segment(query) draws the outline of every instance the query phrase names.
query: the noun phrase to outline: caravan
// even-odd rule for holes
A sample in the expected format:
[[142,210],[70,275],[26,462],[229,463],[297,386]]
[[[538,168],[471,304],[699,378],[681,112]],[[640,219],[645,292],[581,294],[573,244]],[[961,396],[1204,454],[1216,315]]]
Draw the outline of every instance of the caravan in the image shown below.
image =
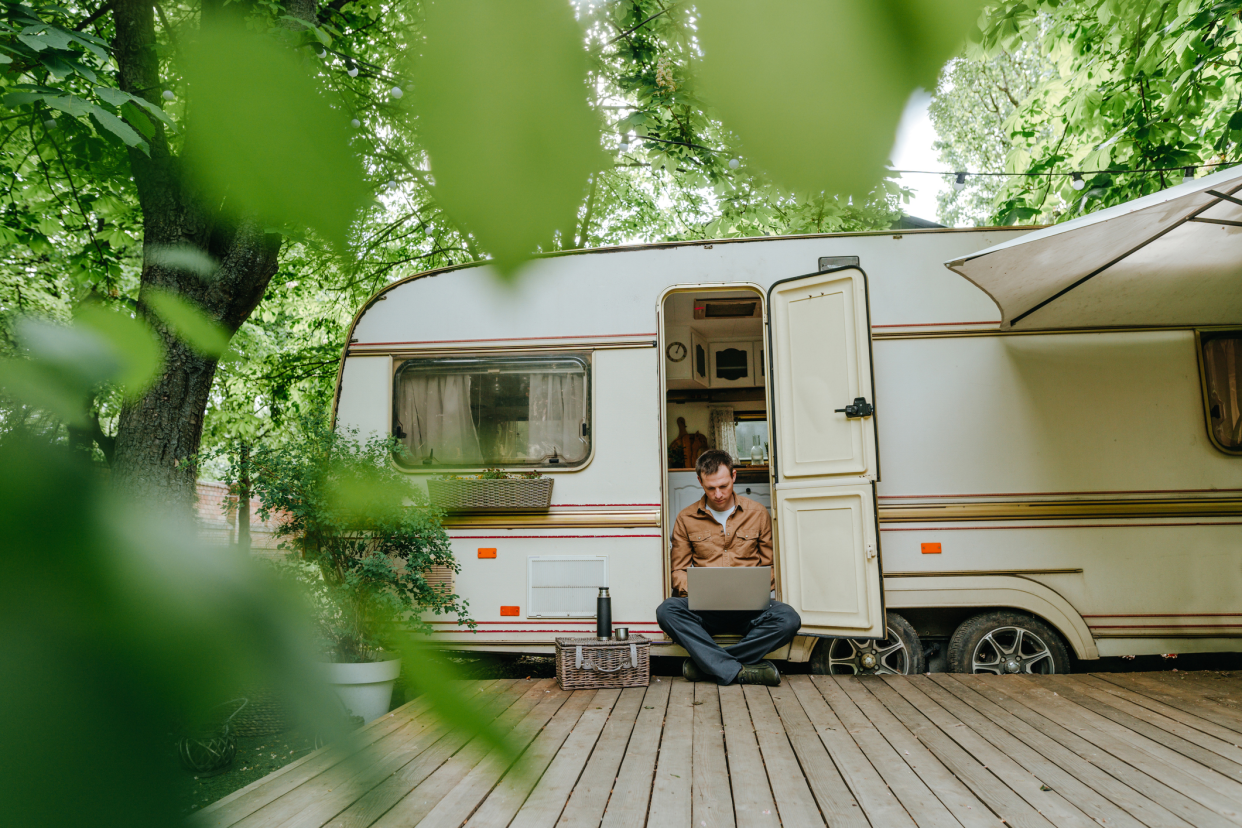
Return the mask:
[[[654,640],[653,654],[681,654],[655,624],[655,609],[670,591],[668,532],[678,511],[701,495],[692,468],[696,451],[719,445],[741,458],[737,489],[772,510],[778,597],[801,613],[801,634],[776,657],[808,662],[818,672],[1063,672],[1076,657],[1235,649],[1242,632],[1242,340],[1237,251],[1221,251],[1242,228],[1241,174],[1230,171],[1057,227],[901,231],[678,243],[585,251],[536,259],[509,285],[480,264],[424,273],[394,283],[372,298],[355,318],[338,375],[336,427],[398,436],[404,448],[392,461],[420,480],[490,469],[535,473],[553,482],[548,506],[455,510],[445,520],[461,573],[433,573],[468,601],[476,632],[434,618],[442,645],[456,649],[548,653],[556,636],[593,634],[596,587],[610,586],[615,623]],[[1217,257],[1175,283],[1159,256],[1185,264],[1197,253]]]

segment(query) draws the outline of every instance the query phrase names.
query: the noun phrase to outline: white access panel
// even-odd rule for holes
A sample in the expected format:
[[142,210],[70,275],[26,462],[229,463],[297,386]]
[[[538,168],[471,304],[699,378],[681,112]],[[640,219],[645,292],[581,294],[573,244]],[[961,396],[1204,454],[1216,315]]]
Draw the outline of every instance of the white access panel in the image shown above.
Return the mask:
[[780,479],[807,478],[820,475],[876,477],[876,453],[873,418],[850,418],[838,411],[861,397],[874,402],[870,366],[870,342],[864,277],[860,271],[855,269],[778,283],[771,292],[771,308],[777,439],[782,443],[777,465]]
[[[877,613],[882,619],[881,583],[873,492],[870,483],[852,486],[778,487],[776,498],[782,546],[782,598],[800,613],[804,629],[830,628],[849,637],[866,637],[874,634]],[[784,552],[789,545],[798,550],[792,558]]]

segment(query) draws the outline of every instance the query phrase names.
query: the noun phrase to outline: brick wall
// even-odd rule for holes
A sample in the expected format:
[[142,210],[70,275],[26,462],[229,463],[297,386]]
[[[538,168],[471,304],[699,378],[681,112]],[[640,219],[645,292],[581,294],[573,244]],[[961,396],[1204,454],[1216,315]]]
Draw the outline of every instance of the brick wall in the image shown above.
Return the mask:
[[[209,545],[224,546],[235,544],[237,540],[238,497],[230,492],[227,484],[210,481],[202,481],[197,484],[197,511],[202,539]],[[278,558],[287,553],[278,548],[280,541],[274,535],[279,515],[272,515],[266,523],[258,518],[259,500],[252,497],[250,508],[251,551],[257,556]]]

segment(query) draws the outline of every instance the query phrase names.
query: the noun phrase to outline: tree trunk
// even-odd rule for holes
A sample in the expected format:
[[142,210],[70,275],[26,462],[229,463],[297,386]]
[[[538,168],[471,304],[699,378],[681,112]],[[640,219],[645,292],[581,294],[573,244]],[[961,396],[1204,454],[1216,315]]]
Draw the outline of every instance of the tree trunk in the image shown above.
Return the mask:
[[[219,204],[208,203],[193,183],[184,179],[180,160],[171,153],[162,125],[156,124],[156,133],[150,140],[150,156],[131,148],[129,156],[144,221],[144,258],[138,308],[160,335],[166,354],[162,373],[143,396],[124,405],[119,421],[112,478],[121,493],[154,504],[166,504],[188,516],[195,500],[196,469],[192,457],[199,451],[205,412],[217,362],[188,348],[150,312],[147,300],[153,288],[171,291],[192,302],[232,334],[244,323],[261,299],[277,267],[281,236],[265,233],[263,224],[253,217],[231,220]],[[113,10],[116,27],[114,46],[121,89],[159,105],[162,87],[157,59],[154,10],[149,0],[117,0]],[[163,249],[188,247],[205,253],[219,265],[216,275],[206,278],[165,264],[166,257],[150,255]]]
[[251,482],[250,461],[250,446],[244,443],[239,447],[240,459],[240,472],[238,484],[238,525],[237,544],[239,551],[249,554],[251,550],[250,517]]

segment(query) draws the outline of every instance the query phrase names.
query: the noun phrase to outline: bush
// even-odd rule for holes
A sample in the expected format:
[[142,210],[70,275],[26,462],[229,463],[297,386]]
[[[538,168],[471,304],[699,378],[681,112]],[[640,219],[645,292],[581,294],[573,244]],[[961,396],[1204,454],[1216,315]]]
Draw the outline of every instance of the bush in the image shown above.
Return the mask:
[[281,446],[257,449],[250,461],[253,492],[260,498],[260,517],[276,516],[283,549],[289,549],[295,577],[308,589],[328,660],[346,662],[381,660],[397,650],[399,636],[408,631],[431,632],[422,614],[456,614],[459,623],[471,625],[467,603],[444,587],[429,584],[426,575],[433,565],[460,571],[441,523],[441,513],[429,505],[424,494],[389,462],[397,441],[380,436],[362,441],[356,431],[337,433],[321,418],[306,418],[300,425],[300,439]]

